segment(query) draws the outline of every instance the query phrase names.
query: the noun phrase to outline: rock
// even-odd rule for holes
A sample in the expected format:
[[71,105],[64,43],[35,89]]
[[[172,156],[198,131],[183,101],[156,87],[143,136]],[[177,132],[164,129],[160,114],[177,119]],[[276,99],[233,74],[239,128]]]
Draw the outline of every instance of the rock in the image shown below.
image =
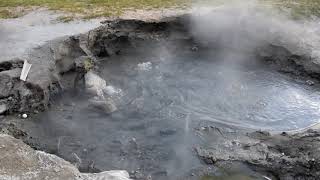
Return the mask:
[[193,51],[198,51],[200,49],[196,46],[194,46],[190,49]]
[[75,68],[75,60],[77,57],[82,55],[80,46],[79,48],[78,46],[78,42],[72,37],[64,39],[61,41],[56,46],[52,46],[53,56],[55,63],[56,67],[55,67],[58,72],[61,73],[69,72],[71,70]]
[[26,114],[22,114],[21,118],[22,117],[24,119],[28,118],[28,115]]
[[87,56],[82,56],[78,58],[75,61],[76,70],[79,72],[81,72],[85,73],[91,70],[94,66],[94,62],[91,57]]
[[5,113],[7,110],[7,106],[5,104],[1,104],[0,107],[0,115]]
[[17,127],[14,123],[3,123],[2,125],[1,123],[0,130],[0,134],[7,134],[19,139],[21,138],[25,138],[27,135],[27,133],[22,130],[18,128]]
[[90,71],[85,74],[85,85],[87,93],[93,96],[103,97],[104,96],[104,92],[107,88],[106,81],[99,76],[95,73],[92,71]]
[[106,82],[106,81],[90,70],[85,76],[85,85],[87,93],[93,97],[88,101],[91,103],[90,106],[102,110],[106,113],[108,114],[113,112],[117,110],[116,104],[115,103],[107,93],[108,93],[110,88],[107,87]]
[[152,70],[152,63],[150,62],[142,62],[144,63],[140,63],[137,65],[138,69],[138,70],[143,71],[148,71]]
[[20,75],[21,69],[11,69],[13,70],[9,70],[0,72],[0,98],[2,97],[6,97],[11,96],[9,95],[13,93],[13,90],[14,86],[18,79]]
[[315,82],[311,80],[307,80],[306,82],[309,86],[313,86],[315,83]]
[[92,107],[99,109],[108,114],[109,114],[113,112],[117,111],[117,108],[113,100],[109,98],[105,99],[103,98],[99,100],[98,98],[93,98],[89,100],[91,104],[89,105]]
[[13,179],[36,180],[41,180],[45,179],[56,180],[102,180],[102,179],[109,180],[129,180],[129,174],[125,171],[106,171],[104,172],[91,174],[87,173],[80,173],[78,169],[74,166],[68,162],[54,155],[48,154],[44,152],[34,150],[30,147],[25,144],[20,140],[14,138],[8,135],[0,134],[0,152],[1,156],[0,161],[0,179]]
[[90,34],[91,36],[90,32],[87,34],[83,34],[79,35],[79,46],[86,55],[95,62],[97,61],[94,55],[91,51],[88,46],[89,46],[88,41],[88,39],[90,43],[90,36],[91,38]]
[[144,179],[145,175],[139,171],[133,171],[130,173],[130,177],[134,179]]
[[[292,135],[282,136],[284,134],[274,135],[269,134],[271,133],[259,131],[251,133],[227,133],[222,130],[224,137],[218,136],[210,131],[201,131],[200,132],[203,136],[207,136],[210,138],[210,142],[206,143],[205,147],[197,147],[196,151],[199,157],[207,164],[217,164],[228,161],[231,162],[242,162],[250,165],[252,168],[262,172],[270,172],[280,179],[294,179],[299,176],[299,179],[317,179],[320,175],[320,156],[318,151],[320,148],[320,130],[308,131]],[[236,141],[238,143],[232,143]]]
[[164,130],[160,130],[160,135],[163,136],[169,136],[173,135],[177,133],[177,130],[175,129],[162,129]]
[[107,171],[99,173],[87,174],[83,174],[82,177],[83,180],[129,180],[129,175],[127,171],[124,171],[114,170],[112,171]]

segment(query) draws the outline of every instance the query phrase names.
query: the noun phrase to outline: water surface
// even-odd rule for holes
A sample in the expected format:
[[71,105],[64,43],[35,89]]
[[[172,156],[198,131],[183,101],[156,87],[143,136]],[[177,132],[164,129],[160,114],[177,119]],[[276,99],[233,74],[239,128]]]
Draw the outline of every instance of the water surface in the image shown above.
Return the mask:
[[62,95],[55,100],[50,110],[39,115],[35,119],[24,122],[24,127],[30,135],[40,140],[48,149],[72,162],[84,164],[101,170],[120,169],[131,171],[140,171],[157,179],[168,179],[189,173],[193,169],[204,166],[194,154],[193,147],[205,142],[194,135],[194,128],[198,128],[206,124],[217,126],[226,126],[230,125],[241,128],[284,131],[303,128],[315,123],[319,122],[320,114],[319,94],[316,87],[307,86],[304,79],[296,79],[278,72],[267,65],[262,64],[250,56],[238,54],[212,53],[193,53],[165,56],[146,56],[133,54],[129,56],[117,56],[109,58],[102,63],[100,75],[107,81],[114,100],[120,110],[112,114],[108,115],[100,111],[90,108],[87,97],[68,93]]

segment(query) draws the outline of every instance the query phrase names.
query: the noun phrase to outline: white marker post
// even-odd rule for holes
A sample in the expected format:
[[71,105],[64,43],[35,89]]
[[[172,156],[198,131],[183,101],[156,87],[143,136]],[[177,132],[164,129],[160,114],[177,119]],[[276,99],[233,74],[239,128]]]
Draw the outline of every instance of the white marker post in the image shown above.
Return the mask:
[[25,60],[24,63],[21,74],[20,79],[20,80],[25,81],[26,81],[28,74],[31,68],[32,64],[29,64],[27,60]]

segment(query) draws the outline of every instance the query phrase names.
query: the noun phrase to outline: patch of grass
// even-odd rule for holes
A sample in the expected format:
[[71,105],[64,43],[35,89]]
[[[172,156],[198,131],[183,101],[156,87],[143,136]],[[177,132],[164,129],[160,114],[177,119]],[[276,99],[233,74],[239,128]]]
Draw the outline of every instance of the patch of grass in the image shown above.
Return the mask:
[[0,18],[11,18],[12,16],[11,12],[9,10],[5,9],[1,10],[0,11]]
[[[212,4],[218,4],[222,2],[229,2],[233,0],[226,1],[224,0],[0,0],[0,18],[6,18],[15,16],[15,14],[10,11],[6,10],[1,10],[2,7],[7,9],[19,7],[46,7],[52,10],[59,10],[64,11],[70,13],[74,15],[79,15],[86,19],[94,18],[104,16],[116,16],[129,9],[131,10],[140,9],[151,9],[160,8],[177,7],[182,8],[188,6],[193,2],[206,1]],[[320,0],[257,0],[263,4],[272,5],[277,7],[281,9],[290,10],[293,17],[298,18],[315,16],[320,17]],[[67,17],[66,20],[70,20]]]
[[26,9],[22,8],[24,9],[9,8],[5,7],[0,7],[0,19],[5,18],[16,18],[21,16],[26,13]]
[[74,20],[74,17],[72,16],[61,16],[57,18],[57,21],[65,23],[69,22]]
[[90,58],[89,58],[85,60],[84,63],[84,68],[86,72],[90,71],[94,66],[94,61]]
[[[3,7],[11,8],[16,7],[31,7],[33,6],[46,7],[52,10],[61,10],[67,12],[76,14],[80,14],[87,18],[92,18],[102,16],[119,15],[124,11],[128,9],[136,9],[157,8],[161,8],[177,6],[178,7],[185,5],[187,1],[192,1],[190,0],[0,0],[0,8]],[[2,15],[6,18],[7,16]]]

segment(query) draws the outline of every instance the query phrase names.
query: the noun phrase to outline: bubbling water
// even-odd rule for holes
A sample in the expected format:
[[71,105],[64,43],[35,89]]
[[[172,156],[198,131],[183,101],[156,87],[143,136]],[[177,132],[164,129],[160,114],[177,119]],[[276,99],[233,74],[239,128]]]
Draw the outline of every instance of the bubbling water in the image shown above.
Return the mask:
[[[124,169],[130,171],[138,170],[157,179],[179,176],[203,165],[193,152],[193,147],[203,142],[194,135],[194,129],[200,127],[204,124],[211,124],[215,126],[225,126],[232,125],[233,127],[269,130],[292,130],[306,127],[319,121],[320,115],[320,96],[315,87],[307,86],[304,80],[300,81],[280,73],[254,59],[239,59],[240,55],[236,54],[227,57],[221,56],[217,53],[193,53],[179,54],[164,58],[148,57],[136,55],[124,56],[118,56],[114,59],[110,58],[102,66],[101,75],[108,83],[108,87],[114,98],[118,98],[117,111],[109,115],[88,108],[88,100],[84,97],[64,95],[54,103],[49,111],[39,115],[35,121],[24,121],[24,127],[30,136],[37,138],[48,147],[59,145],[58,155],[72,162],[75,153],[82,161],[83,165],[94,162],[94,166],[100,170],[117,169]],[[148,61],[147,70],[141,70],[138,66]]]

